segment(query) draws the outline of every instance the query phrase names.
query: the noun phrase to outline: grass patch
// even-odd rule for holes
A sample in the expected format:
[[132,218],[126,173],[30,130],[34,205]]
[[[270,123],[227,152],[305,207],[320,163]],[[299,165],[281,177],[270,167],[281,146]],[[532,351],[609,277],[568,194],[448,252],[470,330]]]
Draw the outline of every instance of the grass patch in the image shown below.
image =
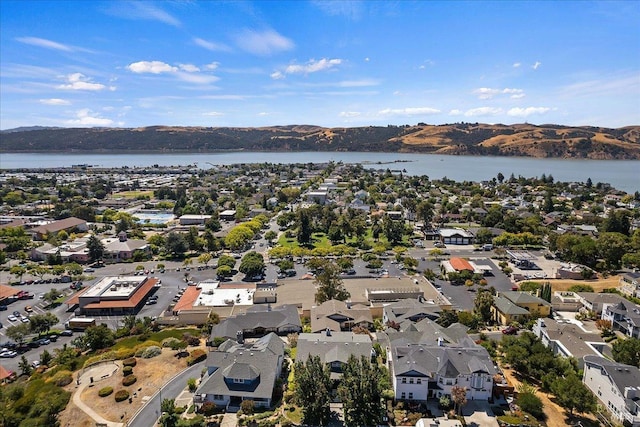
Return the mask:
[[303,413],[301,408],[291,405],[293,406],[290,406],[284,411],[283,412],[286,418],[299,425],[302,421]]
[[504,423],[508,425],[521,426],[536,426],[540,424],[534,417],[530,416],[528,421],[524,417],[520,417],[513,415],[503,415],[497,417],[499,422]]
[[132,190],[130,191],[125,191],[117,193],[112,194],[111,198],[120,198],[135,199],[143,197],[146,197],[153,198],[153,191],[151,190],[145,190],[147,191],[139,190]]
[[[199,329],[191,328],[183,328],[179,329],[167,329],[150,334],[146,341],[154,341],[159,343],[166,338],[175,338],[180,340],[185,333],[189,333],[193,335],[199,335],[200,333]],[[130,337],[124,338],[117,342],[112,348],[113,350],[117,350],[135,347],[143,343],[136,336],[132,336]]]

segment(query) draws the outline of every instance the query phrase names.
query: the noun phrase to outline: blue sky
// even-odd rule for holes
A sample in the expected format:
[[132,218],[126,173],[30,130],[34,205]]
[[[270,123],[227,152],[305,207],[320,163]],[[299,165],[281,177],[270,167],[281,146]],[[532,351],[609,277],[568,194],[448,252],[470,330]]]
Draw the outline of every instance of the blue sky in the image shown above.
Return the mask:
[[0,1],[0,129],[37,125],[44,126],[87,127],[98,126],[135,127],[156,125],[213,126],[255,126],[310,124],[335,127],[419,123],[439,124],[459,122],[560,124],[618,127],[640,123],[640,1],[439,2],[415,1],[204,1]]

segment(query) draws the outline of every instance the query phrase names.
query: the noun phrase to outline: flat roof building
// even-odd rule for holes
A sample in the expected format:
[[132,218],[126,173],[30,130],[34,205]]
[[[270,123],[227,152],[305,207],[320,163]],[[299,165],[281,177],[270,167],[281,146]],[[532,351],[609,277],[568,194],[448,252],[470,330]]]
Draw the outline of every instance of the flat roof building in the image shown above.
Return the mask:
[[143,276],[109,276],[103,278],[91,286],[81,291],[70,298],[66,303],[70,308],[77,305],[78,314],[90,315],[135,314],[143,305],[146,297],[153,291],[154,287],[160,281],[156,278]]

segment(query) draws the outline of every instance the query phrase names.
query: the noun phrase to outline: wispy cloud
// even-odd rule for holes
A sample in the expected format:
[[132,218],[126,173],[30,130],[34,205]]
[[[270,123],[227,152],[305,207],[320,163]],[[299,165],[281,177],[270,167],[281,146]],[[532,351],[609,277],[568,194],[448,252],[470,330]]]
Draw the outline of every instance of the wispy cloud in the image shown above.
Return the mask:
[[344,112],[340,112],[339,115],[340,117],[347,118],[352,118],[361,116],[361,112],[351,111],[346,111]]
[[39,38],[35,37],[19,37],[15,39],[19,42],[26,44],[40,47],[50,49],[62,51],[69,52],[76,50],[74,47],[46,39]]
[[490,99],[497,95],[505,94],[510,95],[511,98],[516,99],[521,98],[525,96],[523,89],[510,88],[506,88],[502,89],[481,87],[473,90],[473,94],[477,95],[479,99]]
[[517,68],[521,67],[521,63],[520,62],[516,62],[514,63],[513,64],[513,68]]
[[507,116],[520,117],[527,117],[531,115],[536,115],[545,114],[552,109],[548,107],[525,107],[527,108],[514,107],[507,111]]
[[192,73],[201,71],[200,70],[200,68],[192,64],[179,64],[178,67],[183,71]]
[[[88,77],[81,73],[75,73],[65,76],[67,83],[57,86],[58,89],[69,90],[97,91],[107,89],[107,86],[103,84],[93,82],[91,78]],[[108,89],[113,90],[117,89],[113,85]]]
[[342,16],[352,20],[359,20],[362,15],[364,3],[362,1],[352,0],[328,1],[324,1],[313,1],[312,4],[319,8],[324,13],[331,16]]
[[319,60],[312,59],[305,64],[292,64],[286,67],[284,71],[287,74],[308,74],[331,69],[342,63],[343,59],[331,59],[323,58]]
[[101,117],[96,113],[88,109],[81,109],[76,112],[76,118],[68,120],[64,123],[71,125],[78,126],[110,126],[114,124],[114,121],[110,119]]
[[[500,114],[503,112],[502,108],[490,107],[477,107],[479,108],[470,109],[461,114],[468,117],[483,116],[492,116]],[[453,110],[459,112],[459,110]]]
[[201,114],[204,116],[214,116],[212,117],[223,116],[224,114],[225,113],[215,111],[210,111],[212,112],[206,112]]
[[72,103],[69,101],[64,99],[56,98],[52,98],[48,99],[40,99],[39,102],[40,103],[44,105],[59,106],[64,106],[69,105]]
[[610,76],[593,78],[588,80],[584,80],[561,88],[558,95],[569,97],[607,96],[618,94],[633,94],[640,95],[640,79],[636,73],[620,74]]
[[146,1],[124,1],[120,2],[114,2],[110,3],[109,7],[103,10],[106,13],[121,18],[135,20],[146,20],[159,22],[176,27],[180,27],[182,25],[179,20],[164,10]]
[[434,108],[428,107],[406,107],[408,108],[394,109],[389,108],[378,111],[378,116],[405,116],[426,115],[437,114],[441,112],[440,110]]
[[[174,76],[179,79],[186,82],[200,85],[209,84],[219,80],[219,77],[201,72],[201,68],[192,64],[178,64],[178,66],[174,66],[164,62],[155,61],[140,61],[129,64],[126,68],[130,71],[137,74],[168,74]],[[211,64],[204,67],[209,69]]]
[[194,37],[193,42],[197,45],[207,50],[217,52],[226,52],[231,51],[231,47],[223,43],[214,42],[203,39],[202,38]]
[[235,40],[236,44],[243,50],[252,54],[262,56],[268,56],[276,53],[293,49],[295,46],[294,42],[271,29],[260,31],[245,29],[236,35]]
[[542,65],[542,63],[538,61],[536,61],[532,66],[533,69],[536,70]]

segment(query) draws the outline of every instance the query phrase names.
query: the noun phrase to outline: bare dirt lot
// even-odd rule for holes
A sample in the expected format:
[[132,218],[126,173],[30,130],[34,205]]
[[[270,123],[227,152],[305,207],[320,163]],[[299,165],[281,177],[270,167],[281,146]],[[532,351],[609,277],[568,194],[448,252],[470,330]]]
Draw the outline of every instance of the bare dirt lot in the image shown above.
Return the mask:
[[[141,407],[145,396],[151,397],[159,388],[163,384],[186,367],[186,361],[175,357],[175,351],[164,348],[161,355],[150,359],[137,358],[137,364],[132,370],[137,379],[135,383],[126,387],[122,385],[123,374],[121,369],[108,378],[95,382],[93,387],[88,387],[82,392],[81,400],[106,419],[115,422],[125,422]],[[79,427],[95,427],[95,422],[74,404],[72,398],[64,411],[59,414],[60,426]],[[115,391],[127,389],[133,398],[130,404],[128,400],[116,403],[114,399]],[[98,397],[98,390],[108,386],[113,387],[114,393],[106,397]],[[76,391],[75,383],[71,383],[66,389],[72,393]]]
[[619,285],[619,276],[610,276],[606,278],[602,278],[591,280],[581,280],[559,279],[533,279],[527,281],[547,282],[551,283],[553,291],[565,291],[574,285],[588,285],[592,287],[595,292],[600,292],[604,289],[609,288],[617,288]]

